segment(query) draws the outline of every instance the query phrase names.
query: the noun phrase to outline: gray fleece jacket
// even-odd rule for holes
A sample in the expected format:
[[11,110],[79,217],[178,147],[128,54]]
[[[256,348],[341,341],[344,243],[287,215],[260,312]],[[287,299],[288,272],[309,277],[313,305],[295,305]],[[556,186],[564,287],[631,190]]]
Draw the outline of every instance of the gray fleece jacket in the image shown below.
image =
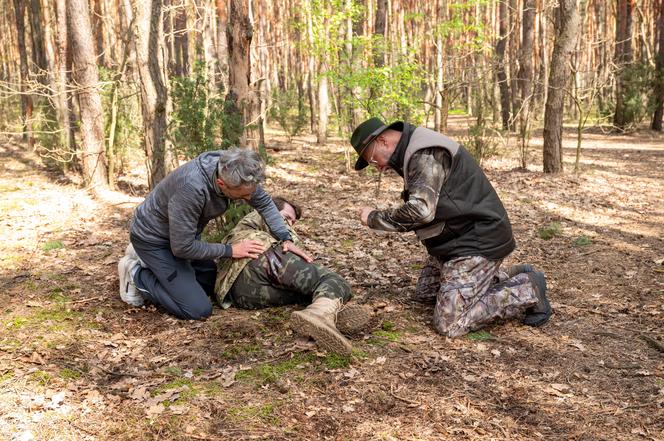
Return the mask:
[[[207,260],[219,257],[232,257],[232,249],[230,245],[203,242],[198,238],[209,221],[223,214],[229,205],[229,199],[221,192],[216,183],[217,166],[221,151],[213,151],[204,153],[179,167],[162,180],[136,209],[131,227],[131,235],[142,241],[158,245],[168,245],[175,257],[192,260]],[[280,240],[292,240],[287,227],[268,193],[259,185],[252,195],[249,204],[259,212],[275,237]]]

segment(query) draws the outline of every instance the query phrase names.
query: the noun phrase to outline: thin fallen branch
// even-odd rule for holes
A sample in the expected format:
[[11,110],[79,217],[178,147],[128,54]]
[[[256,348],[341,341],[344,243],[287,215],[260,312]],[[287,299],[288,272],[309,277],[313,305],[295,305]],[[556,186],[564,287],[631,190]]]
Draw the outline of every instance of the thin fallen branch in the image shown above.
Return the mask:
[[647,344],[660,352],[664,353],[664,344],[661,343],[655,339],[644,334],[642,334],[638,337],[643,340],[647,343]]
[[395,398],[408,404],[409,404],[409,407],[417,407],[421,406],[422,403],[418,401],[411,400],[400,396],[395,393],[394,388],[394,384],[391,384],[390,389],[390,394]]

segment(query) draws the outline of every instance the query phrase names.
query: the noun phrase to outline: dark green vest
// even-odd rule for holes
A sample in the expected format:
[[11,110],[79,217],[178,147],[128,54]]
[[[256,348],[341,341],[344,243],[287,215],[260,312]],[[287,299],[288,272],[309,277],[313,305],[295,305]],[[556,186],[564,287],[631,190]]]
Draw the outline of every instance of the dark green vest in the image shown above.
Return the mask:
[[507,213],[497,194],[484,173],[467,150],[450,138],[429,129],[418,127],[412,134],[403,159],[405,195],[408,193],[408,165],[413,154],[420,150],[434,147],[445,148],[450,154],[452,159],[450,171],[440,193],[434,221],[416,230],[417,235],[426,247],[430,255],[446,260],[462,256],[480,255],[492,260],[504,258],[515,249],[515,242]]

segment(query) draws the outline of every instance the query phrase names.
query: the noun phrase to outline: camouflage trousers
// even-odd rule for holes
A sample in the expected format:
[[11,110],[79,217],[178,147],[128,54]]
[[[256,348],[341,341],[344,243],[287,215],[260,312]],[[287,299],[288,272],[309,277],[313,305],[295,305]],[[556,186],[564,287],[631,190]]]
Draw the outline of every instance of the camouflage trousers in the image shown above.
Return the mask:
[[502,260],[489,260],[480,256],[461,257],[444,262],[430,256],[418,280],[414,300],[426,303],[435,303],[434,318],[434,325],[439,332],[450,337],[456,337],[481,328],[498,319],[510,319],[522,314],[525,309],[534,305],[537,301],[533,287],[527,275],[522,273],[510,278],[500,268]]
[[284,253],[280,245],[276,245],[269,249],[258,258],[251,261],[243,270],[234,283],[230,291],[231,300],[236,307],[248,309],[253,309],[291,304],[309,304],[319,297],[326,297],[331,299],[342,298],[345,304],[351,297],[351,289],[347,282],[340,276],[332,271],[315,264],[306,262],[298,256],[290,252]]

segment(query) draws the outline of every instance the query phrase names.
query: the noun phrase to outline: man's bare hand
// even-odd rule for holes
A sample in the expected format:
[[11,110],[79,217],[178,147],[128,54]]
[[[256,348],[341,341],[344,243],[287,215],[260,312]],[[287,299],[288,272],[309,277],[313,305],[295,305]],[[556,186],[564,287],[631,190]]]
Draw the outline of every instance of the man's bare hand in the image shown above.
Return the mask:
[[283,243],[283,252],[291,252],[297,255],[307,262],[311,263],[314,259],[306,253],[292,242],[290,241],[286,241],[284,242]]
[[375,210],[374,209],[369,207],[362,207],[357,210],[357,211],[360,217],[361,223],[366,226],[368,223],[368,217],[371,212]]
[[232,245],[232,258],[249,258],[254,259],[260,256],[265,250],[265,248],[262,243],[255,240],[246,239]]

